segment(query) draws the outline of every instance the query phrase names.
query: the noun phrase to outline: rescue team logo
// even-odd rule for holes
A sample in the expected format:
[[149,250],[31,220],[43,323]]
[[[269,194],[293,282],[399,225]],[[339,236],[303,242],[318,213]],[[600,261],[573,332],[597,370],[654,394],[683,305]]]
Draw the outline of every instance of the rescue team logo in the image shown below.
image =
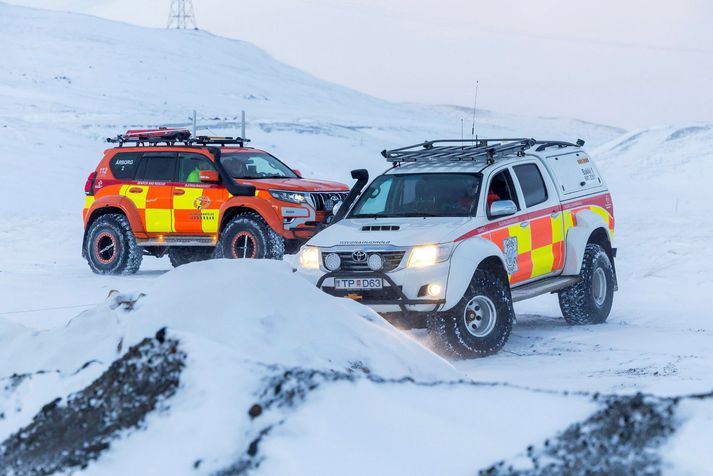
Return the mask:
[[205,196],[201,196],[197,198],[196,198],[194,202],[194,207],[198,210],[202,210],[206,208],[210,205],[211,201],[209,197]]
[[510,237],[503,240],[503,250],[505,258],[505,262],[508,274],[512,275],[519,270],[518,261],[518,237]]

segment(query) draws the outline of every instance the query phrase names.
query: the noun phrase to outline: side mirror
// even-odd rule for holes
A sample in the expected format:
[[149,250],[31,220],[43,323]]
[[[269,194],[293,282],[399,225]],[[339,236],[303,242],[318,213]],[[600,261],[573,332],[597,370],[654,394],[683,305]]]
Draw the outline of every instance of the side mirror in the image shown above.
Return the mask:
[[199,176],[200,182],[207,183],[219,183],[221,180],[219,175],[217,171],[211,170],[201,170]]
[[303,178],[303,176],[300,170],[298,169],[292,169],[292,170],[298,177],[299,178]]
[[499,200],[494,202],[490,205],[489,214],[490,217],[500,217],[509,216],[514,214],[518,212],[517,205],[511,200]]

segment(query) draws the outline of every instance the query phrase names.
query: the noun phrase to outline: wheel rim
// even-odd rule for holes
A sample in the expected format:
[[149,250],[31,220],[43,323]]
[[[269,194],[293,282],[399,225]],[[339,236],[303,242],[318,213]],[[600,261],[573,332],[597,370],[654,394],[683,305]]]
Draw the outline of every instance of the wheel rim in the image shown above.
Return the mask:
[[591,289],[593,298],[597,306],[602,306],[606,298],[607,290],[607,283],[605,274],[603,268],[598,267],[594,271],[592,278],[592,284]]
[[110,264],[115,260],[117,253],[117,241],[113,235],[105,232],[100,234],[95,241],[95,255],[102,264]]
[[255,258],[257,254],[257,246],[255,237],[250,232],[239,232],[234,238],[232,244],[233,257],[238,259],[249,258]]
[[476,296],[467,303],[464,312],[463,317],[466,328],[472,336],[480,338],[485,337],[491,333],[495,326],[497,318],[497,314],[494,303],[487,296]]

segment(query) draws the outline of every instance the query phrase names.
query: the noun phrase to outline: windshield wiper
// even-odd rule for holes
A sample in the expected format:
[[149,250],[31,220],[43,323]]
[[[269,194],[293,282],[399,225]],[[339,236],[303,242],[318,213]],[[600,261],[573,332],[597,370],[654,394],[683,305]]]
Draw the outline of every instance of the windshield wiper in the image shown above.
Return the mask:
[[406,213],[391,214],[386,217],[435,217],[444,216],[442,215],[425,212],[404,212]]
[[363,214],[353,215],[348,218],[382,218],[419,217],[435,217],[448,216],[424,212],[407,212],[409,213],[387,214]]

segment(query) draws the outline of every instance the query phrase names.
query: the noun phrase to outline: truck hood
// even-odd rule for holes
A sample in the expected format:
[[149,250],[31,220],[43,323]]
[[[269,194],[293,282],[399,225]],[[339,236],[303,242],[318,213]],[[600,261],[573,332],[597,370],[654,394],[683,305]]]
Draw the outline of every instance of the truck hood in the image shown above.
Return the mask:
[[[446,217],[448,218],[427,217],[429,218],[359,219],[345,219],[325,229],[312,238],[307,244],[322,247],[330,247],[339,245],[372,246],[378,245],[411,246],[425,244],[450,242],[462,234],[464,229],[470,229],[469,224],[476,221],[472,218],[466,217],[460,218]],[[368,226],[372,227],[399,226],[399,230],[363,230]]]
[[259,190],[277,189],[284,190],[310,192],[348,191],[350,187],[341,183],[322,180],[295,178],[277,178],[275,179],[235,180],[239,183],[253,185]]

